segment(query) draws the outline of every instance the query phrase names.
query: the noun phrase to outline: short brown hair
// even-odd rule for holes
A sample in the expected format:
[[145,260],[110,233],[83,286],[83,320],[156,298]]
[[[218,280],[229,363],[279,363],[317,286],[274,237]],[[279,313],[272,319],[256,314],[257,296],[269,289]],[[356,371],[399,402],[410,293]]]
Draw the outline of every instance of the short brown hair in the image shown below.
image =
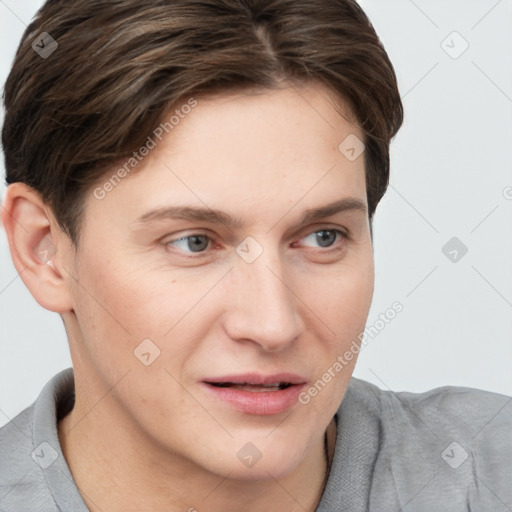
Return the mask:
[[[120,159],[127,158],[144,144],[148,135],[169,111],[186,98],[225,90],[276,89],[285,80],[300,83],[321,82],[349,104],[365,136],[365,171],[370,220],[389,183],[389,144],[403,122],[403,110],[394,70],[385,50],[366,15],[354,0],[153,0],[146,4],[136,0],[48,0],[25,31],[5,86],[4,99],[6,112],[2,134],[7,183],[24,182],[39,192],[44,202],[50,206],[59,224],[74,243],[78,243],[85,195]],[[46,59],[38,54],[33,44],[43,38],[42,33],[48,33],[59,45]]]

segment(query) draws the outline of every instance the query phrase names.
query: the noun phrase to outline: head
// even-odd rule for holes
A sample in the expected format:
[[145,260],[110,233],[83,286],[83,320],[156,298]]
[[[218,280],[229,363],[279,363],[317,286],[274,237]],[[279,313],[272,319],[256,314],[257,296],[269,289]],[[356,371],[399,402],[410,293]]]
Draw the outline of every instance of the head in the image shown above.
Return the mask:
[[[62,315],[71,348],[78,401],[86,405],[94,390],[111,389],[107,412],[165,456],[171,453],[215,473],[255,479],[283,475],[293,470],[321,437],[344,396],[357,356],[339,370],[334,365],[364,330],[373,292],[372,218],[389,180],[389,144],[402,122],[402,106],[392,65],[370,22],[354,0],[299,2],[295,0],[155,1],[145,8],[136,0],[47,1],[25,32],[4,90],[6,113],[2,135],[8,187],[2,215],[15,265],[33,296],[43,307]],[[239,405],[211,382],[242,375],[270,376],[287,373],[279,379],[294,381],[297,392],[287,409]],[[250,468],[240,462],[239,450],[249,446],[263,454],[258,464]],[[54,51],[43,57],[31,46],[42,38],[48,49],[50,41],[42,32],[50,34]],[[298,399],[327,373],[331,376],[321,390]]]

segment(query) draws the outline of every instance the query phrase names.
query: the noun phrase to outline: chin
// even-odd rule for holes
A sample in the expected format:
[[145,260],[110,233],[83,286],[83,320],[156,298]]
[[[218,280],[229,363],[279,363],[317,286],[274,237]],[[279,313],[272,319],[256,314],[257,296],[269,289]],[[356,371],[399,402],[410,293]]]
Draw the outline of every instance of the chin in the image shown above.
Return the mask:
[[258,481],[264,481],[283,478],[290,474],[298,467],[301,460],[292,460],[288,459],[284,462],[277,460],[270,460],[264,461],[262,459],[252,467],[244,467],[240,464],[231,465],[231,473],[229,478],[235,480],[241,480],[245,481],[249,480]]
[[263,437],[250,442],[247,437],[241,443],[237,442],[233,443],[236,447],[232,451],[226,445],[218,448],[218,458],[209,457],[205,462],[209,467],[207,469],[224,477],[229,474],[229,479],[240,480],[260,480],[279,479],[291,473],[297,468],[307,455],[307,449],[297,442],[291,439],[285,444],[278,441],[271,442]]

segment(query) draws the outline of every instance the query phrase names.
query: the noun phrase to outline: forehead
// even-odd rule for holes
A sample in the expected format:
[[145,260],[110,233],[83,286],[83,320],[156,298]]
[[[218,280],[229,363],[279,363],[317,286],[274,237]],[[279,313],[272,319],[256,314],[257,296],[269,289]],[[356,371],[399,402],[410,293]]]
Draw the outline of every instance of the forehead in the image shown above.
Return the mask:
[[299,208],[297,213],[347,197],[354,197],[366,204],[364,153],[353,159],[345,152],[346,141],[362,144],[363,136],[360,128],[349,120],[350,111],[323,86],[311,85],[301,88],[291,87],[272,91],[242,92],[195,98],[196,103],[193,109],[185,109],[176,115],[176,109],[169,113],[169,119],[174,115],[174,124],[159,137],[152,135],[151,150],[137,162],[135,172],[128,173],[112,187],[101,201],[92,201],[91,208],[100,214],[107,211],[116,218],[121,212],[125,218],[134,221],[154,208],[184,204],[221,210],[238,217],[255,215],[269,222],[286,209]]

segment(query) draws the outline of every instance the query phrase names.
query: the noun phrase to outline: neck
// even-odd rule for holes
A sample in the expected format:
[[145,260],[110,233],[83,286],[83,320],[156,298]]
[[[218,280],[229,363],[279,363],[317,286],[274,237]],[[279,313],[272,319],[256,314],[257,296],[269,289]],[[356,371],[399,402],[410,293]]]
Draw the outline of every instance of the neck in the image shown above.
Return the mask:
[[[214,474],[175,454],[169,453],[162,454],[162,447],[153,447],[117,408],[115,403],[108,395],[94,408],[80,402],[78,389],[74,409],[58,424],[59,436],[64,456],[69,466],[76,484],[90,512],[115,512],[130,509],[159,511],[220,512],[243,510],[249,512],[273,509],[294,512],[314,511],[318,505],[327,479],[326,463],[324,449],[324,435],[319,439],[293,471],[280,479],[269,478],[265,480],[235,480],[225,476]],[[333,419],[327,430],[329,451],[328,466],[332,460],[335,445],[336,427]]]

